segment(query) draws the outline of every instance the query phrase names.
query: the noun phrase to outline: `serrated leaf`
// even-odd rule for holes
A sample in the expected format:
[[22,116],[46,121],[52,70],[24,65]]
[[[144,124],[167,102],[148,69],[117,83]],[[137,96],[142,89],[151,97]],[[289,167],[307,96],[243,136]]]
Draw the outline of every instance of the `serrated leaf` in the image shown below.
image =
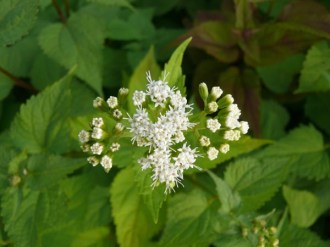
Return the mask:
[[188,38],[182,43],[175,50],[172,54],[168,62],[164,65],[164,70],[161,75],[160,78],[166,78],[167,84],[171,87],[176,87],[181,91],[185,92],[184,85],[185,80],[185,76],[182,74],[182,70],[181,66],[184,53],[192,38]]
[[147,209],[139,193],[139,189],[135,181],[135,170],[129,167],[119,172],[112,184],[110,191],[111,198],[110,198],[113,211],[112,211],[116,227],[116,233],[119,244],[123,247],[136,247],[143,246],[146,241],[154,234],[157,229],[156,225],[153,222],[152,218]]
[[262,79],[265,85],[271,90],[276,93],[284,93],[288,91],[290,85],[293,81],[294,76],[299,74],[301,69],[304,58],[303,54],[298,54],[284,59],[278,63],[270,65],[257,68],[257,72]]
[[309,178],[319,180],[329,175],[330,171],[330,164],[328,155],[325,151],[322,134],[313,127],[311,126],[302,126],[291,131],[288,135],[284,137],[274,144],[268,147],[262,152],[260,153],[260,157],[286,157],[293,159],[291,169],[295,173],[300,176]]
[[268,200],[271,198],[280,187],[282,182],[286,179],[289,169],[289,159],[285,158],[274,158],[262,160],[258,160],[253,158],[243,158],[229,165],[225,173],[225,181],[230,185],[233,190],[238,192],[242,199],[242,204],[241,211],[246,212],[258,209]]
[[166,185],[162,184],[154,188],[152,186],[152,174],[151,170],[147,170],[149,171],[142,171],[137,172],[136,180],[140,188],[140,193],[143,198],[144,202],[149,210],[153,218],[155,224],[158,222],[159,212],[166,198],[165,190],[165,186]]
[[[132,98],[134,91],[139,90],[146,90],[147,81],[146,76],[146,72],[150,71],[152,78],[157,78],[160,72],[160,69],[155,59],[154,55],[154,51],[153,47],[151,47],[148,52],[143,59],[136,68],[133,73],[129,81],[128,87],[129,89],[128,99],[133,99]],[[130,100],[129,101],[129,108],[131,113],[135,110],[135,106],[134,106],[132,101]]]
[[296,92],[299,93],[309,92],[330,91],[330,61],[329,63],[330,57],[330,50],[329,45],[325,42],[320,42],[311,47],[307,54],[306,58],[304,62],[302,71],[301,72],[300,83],[298,88]]
[[75,240],[73,242],[71,246],[74,247],[86,247],[93,246],[98,243],[99,243],[99,241],[105,238],[109,233],[109,229],[106,227],[99,227],[89,230],[85,231],[79,234]]
[[324,93],[320,94],[314,94],[307,97],[305,108],[306,115],[318,126],[324,130],[330,135],[330,117],[329,119],[330,113],[330,93]]
[[283,247],[292,247],[293,242],[295,246],[304,247],[328,247],[329,245],[329,241],[327,242],[321,240],[319,236],[313,232],[307,229],[305,229],[299,228],[293,225],[287,225],[289,226],[285,228],[281,231],[280,240],[280,246]]
[[15,150],[9,147],[4,146],[6,145],[1,145],[0,148],[0,195],[9,185],[9,183],[8,170],[10,162],[16,157],[17,153]]
[[217,235],[214,230],[216,222],[219,218],[217,211],[218,205],[215,200],[210,199],[201,191],[196,189],[187,194],[177,194],[169,201],[168,212],[168,219],[160,245],[163,246],[190,246],[194,244],[201,246],[210,244]]
[[65,125],[70,112],[70,85],[71,75],[69,74],[61,80],[55,83],[36,96],[32,96],[25,105],[22,105],[19,113],[15,118],[11,126],[10,133],[12,139],[15,145],[19,148],[28,150],[31,153],[39,153],[47,150],[51,152],[59,153],[67,151],[68,147],[68,130]]
[[102,89],[102,51],[103,33],[101,28],[94,28],[99,25],[96,19],[88,15],[76,13],[71,16],[66,25],[58,23],[49,25],[42,30],[38,40],[41,47],[46,54],[68,70],[77,64],[77,75],[82,79],[99,94],[102,94],[101,87]]
[[27,170],[28,174],[26,179],[28,184],[31,188],[41,190],[52,186],[59,182],[63,178],[68,174],[85,164],[85,161],[82,159],[78,159],[66,158],[55,155],[51,155],[41,154],[39,155],[35,155],[29,158],[27,165]]
[[216,190],[218,195],[218,197],[221,203],[221,210],[226,213],[233,211],[239,207],[241,200],[241,199],[237,192],[233,191],[227,183],[219,177],[210,171],[208,171],[208,173],[214,182],[216,186]]
[[268,101],[262,101],[261,108],[261,127],[262,137],[265,138],[273,139],[277,139],[284,136],[285,134],[285,128],[289,121],[290,116],[289,115],[285,108],[275,101],[271,101],[266,100]]
[[13,44],[17,41],[22,37],[28,33],[35,23],[37,15],[38,9],[38,0],[14,0],[10,1],[2,0],[0,3],[0,46],[4,46]]
[[320,202],[316,195],[308,191],[301,191],[292,189],[287,186],[283,186],[283,193],[284,197],[288,204],[290,212],[291,218],[291,222],[297,226],[306,228],[310,226],[315,222],[322,212]]

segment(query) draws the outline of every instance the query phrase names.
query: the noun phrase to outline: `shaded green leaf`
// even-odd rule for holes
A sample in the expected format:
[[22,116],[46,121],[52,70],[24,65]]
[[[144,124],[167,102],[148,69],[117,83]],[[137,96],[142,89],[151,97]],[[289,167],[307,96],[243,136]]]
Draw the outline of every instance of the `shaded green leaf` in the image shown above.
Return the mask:
[[307,92],[327,91],[330,90],[330,61],[329,63],[330,57],[330,49],[327,42],[321,42],[316,44],[309,50],[303,65],[303,68],[301,72],[300,82],[299,87],[296,92],[300,93]]
[[229,165],[225,173],[225,181],[230,185],[233,190],[238,192],[242,199],[242,205],[241,210],[245,212],[258,209],[268,200],[271,198],[280,187],[282,183],[287,177],[289,169],[289,160],[285,158],[274,158],[262,160],[259,160],[251,158],[243,158]]
[[113,215],[117,230],[116,233],[119,244],[123,247],[134,247],[143,246],[154,233],[156,229],[151,216],[143,201],[143,198],[140,196],[139,189],[135,181],[135,170],[129,167],[119,172],[112,184],[110,192],[111,198],[111,203],[113,210]]
[[35,23],[37,15],[38,9],[38,0],[16,0],[8,1],[2,0],[4,1],[0,1],[0,46],[4,46],[13,44],[22,37],[28,33]]
[[102,4],[110,6],[115,6],[126,7],[131,9],[134,10],[134,9],[129,0],[87,0],[90,2]]
[[168,219],[161,242],[160,241],[161,246],[189,246],[194,244],[198,246],[208,245],[217,235],[215,231],[215,227],[216,222],[219,218],[217,211],[218,206],[214,200],[209,201],[205,193],[196,189],[187,194],[177,194],[169,201],[168,212]]
[[15,118],[12,124],[10,133],[14,143],[18,148],[25,149],[32,153],[38,153],[47,150],[51,152],[59,153],[67,151],[68,148],[67,141],[68,130],[65,126],[65,122],[69,115],[70,111],[70,85],[71,75],[69,74],[60,81],[47,88],[40,94],[29,99],[25,105],[22,105],[19,113]]
[[67,69],[69,69],[76,65],[77,65],[77,75],[82,79],[99,94],[102,94],[101,90],[102,86],[102,51],[103,33],[101,28],[94,28],[98,25],[98,21],[94,18],[88,15],[76,13],[71,16],[66,25],[64,25],[59,23],[47,25],[41,32],[39,36],[39,43],[44,52],[49,56]]
[[109,229],[106,227],[98,227],[90,230],[85,231],[79,234],[73,242],[71,246],[74,247],[86,247],[93,246],[98,243],[99,243],[99,241],[105,238],[109,233]]
[[320,202],[316,195],[308,191],[301,191],[292,189],[287,186],[283,186],[283,193],[284,197],[288,204],[290,212],[291,218],[291,222],[296,225],[300,227],[307,227],[311,226],[315,222],[322,212],[321,209]]
[[329,175],[330,171],[330,166],[328,154],[325,152],[325,148],[323,142],[323,138],[320,132],[317,131],[314,127],[310,126],[303,126],[293,130],[286,136],[282,138],[274,144],[268,147],[262,152],[260,154],[261,157],[285,157],[293,159],[291,169],[294,173],[300,176],[309,178],[319,180]]
[[7,78],[6,78],[2,75],[0,75],[0,101],[2,100],[9,95],[10,92],[14,85],[12,81],[11,81]]

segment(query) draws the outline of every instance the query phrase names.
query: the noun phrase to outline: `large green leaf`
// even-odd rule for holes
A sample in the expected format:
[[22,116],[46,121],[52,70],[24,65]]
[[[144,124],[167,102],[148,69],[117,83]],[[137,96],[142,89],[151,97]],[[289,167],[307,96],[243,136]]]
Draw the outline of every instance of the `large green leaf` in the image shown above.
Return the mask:
[[119,172],[112,184],[110,192],[111,198],[111,203],[113,210],[113,215],[116,226],[116,233],[120,246],[125,247],[136,247],[143,246],[154,233],[157,228],[153,221],[151,216],[139,193],[139,189],[135,181],[135,169],[129,167]]
[[0,47],[13,44],[22,37],[28,33],[35,23],[38,10],[38,0],[13,0],[9,1],[5,0],[1,0],[0,3]]
[[46,26],[41,32],[39,36],[39,43],[44,52],[49,56],[67,69],[69,69],[76,65],[77,65],[77,75],[82,79],[90,86],[100,94],[102,94],[101,90],[102,86],[102,55],[103,33],[101,28],[94,28],[100,25],[97,20],[91,16],[80,13],[77,13],[72,15],[66,24],[57,23]]
[[297,90],[298,93],[309,92],[326,91],[330,91],[330,71],[329,73],[330,65],[330,49],[328,43],[324,41],[316,44],[309,50],[303,65],[303,68],[301,72],[300,82],[299,87]]
[[52,186],[58,182],[68,174],[72,172],[86,163],[86,162],[81,159],[64,158],[64,157],[53,155],[39,154],[41,155],[35,155],[29,158],[27,166],[27,174],[28,172],[27,181],[28,185],[32,188],[41,190]]
[[22,105],[19,113],[15,118],[12,124],[10,133],[14,143],[18,148],[25,149],[32,153],[37,153],[47,151],[58,153],[68,151],[68,128],[66,128],[66,121],[70,112],[70,98],[71,100],[70,85],[71,75],[69,74],[61,80],[55,83],[51,86],[47,88],[40,94],[29,99],[25,105]]
[[260,154],[261,157],[286,157],[294,160],[291,168],[293,172],[300,176],[309,178],[319,180],[329,175],[330,169],[329,157],[325,150],[321,133],[317,131],[314,127],[310,126],[302,126],[291,131],[288,135],[284,137],[274,144],[268,147],[262,152]]
[[284,186],[283,189],[283,194],[288,204],[291,216],[291,222],[296,225],[300,227],[307,227],[311,226],[315,222],[322,212],[320,202],[317,196],[310,192],[306,191],[302,191],[291,189],[290,187]]
[[261,160],[250,158],[243,158],[229,165],[225,173],[225,181],[230,185],[233,190],[238,192],[242,199],[242,205],[241,210],[246,212],[260,208],[265,202],[271,198],[280,187],[282,182],[286,179],[289,169],[287,158],[274,158]]
[[151,47],[146,55],[136,68],[133,73],[129,81],[128,88],[129,88],[129,92],[128,96],[129,100],[129,106],[130,112],[133,112],[135,108],[131,99],[135,90],[139,90],[143,91],[146,90],[147,81],[146,76],[146,72],[150,71],[152,78],[157,78],[160,72],[160,69],[155,59],[154,55],[154,51],[153,47]]
[[161,242],[160,241],[161,246],[190,246],[194,244],[197,246],[208,246],[207,244],[211,243],[217,235],[215,230],[216,226],[215,222],[219,221],[219,216],[217,212],[218,205],[214,199],[207,198],[206,193],[196,189],[187,194],[177,194],[170,200],[168,210],[168,219]]
[[129,0],[87,0],[90,2],[102,4],[110,6],[115,6],[126,7],[131,9],[134,10],[133,6],[131,5]]

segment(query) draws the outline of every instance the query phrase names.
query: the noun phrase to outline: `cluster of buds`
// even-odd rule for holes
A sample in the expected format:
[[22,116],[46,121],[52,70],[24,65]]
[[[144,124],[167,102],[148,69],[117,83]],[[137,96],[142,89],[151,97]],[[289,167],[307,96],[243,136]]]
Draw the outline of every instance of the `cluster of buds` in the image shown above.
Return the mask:
[[81,144],[82,151],[88,153],[90,156],[86,159],[91,165],[96,166],[100,164],[106,172],[109,172],[112,167],[112,159],[113,153],[120,149],[120,145],[118,142],[121,133],[125,128],[122,122],[123,114],[121,109],[119,109],[119,102],[118,98],[122,99],[128,95],[128,89],[122,88],[119,92],[119,97],[111,96],[106,101],[98,96],[93,102],[93,106],[103,112],[109,117],[115,120],[115,124],[112,129],[108,130],[103,117],[97,117],[92,119],[89,130],[81,130],[78,135],[79,140]]
[[277,228],[273,226],[269,227],[268,228],[266,220],[262,219],[255,219],[253,223],[253,225],[251,229],[247,228],[243,228],[242,231],[242,236],[245,238],[251,238],[257,242],[257,247],[278,247],[279,245],[279,240],[277,236]]
[[[237,105],[234,102],[232,95],[228,94],[221,98],[223,92],[220,87],[212,87],[210,94],[208,88],[204,82],[199,85],[199,92],[202,99],[204,103],[204,110],[203,112],[206,116],[205,128],[208,130],[206,133],[200,136],[199,141],[200,144],[206,152],[209,159],[212,160],[216,159],[220,153],[226,154],[230,149],[229,142],[240,140],[241,134],[245,134],[248,132],[249,126],[247,122],[243,121],[239,121],[239,119],[241,112]],[[222,143],[217,147],[212,146],[211,140],[209,136],[213,135],[217,134],[222,141]]]

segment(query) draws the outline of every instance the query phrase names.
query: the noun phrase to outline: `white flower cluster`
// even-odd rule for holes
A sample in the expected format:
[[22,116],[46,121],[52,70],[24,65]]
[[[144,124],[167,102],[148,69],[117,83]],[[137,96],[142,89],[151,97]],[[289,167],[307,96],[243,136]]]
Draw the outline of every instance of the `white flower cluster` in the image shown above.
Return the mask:
[[[150,168],[153,170],[153,186],[158,186],[161,182],[166,184],[166,193],[178,185],[183,178],[183,171],[190,168],[196,167],[194,164],[198,155],[196,149],[193,149],[185,143],[175,151],[172,145],[180,145],[185,139],[184,132],[196,125],[188,120],[191,113],[191,106],[187,104],[186,98],[182,96],[179,90],[171,89],[165,81],[161,80],[155,81],[151,79],[150,73],[147,74],[148,83],[146,92],[140,91],[135,91],[133,95],[133,103],[137,108],[135,114],[128,118],[130,126],[129,129],[133,135],[132,142],[141,147],[149,147],[149,151],[147,157],[140,158],[137,162],[141,165],[142,170]],[[146,100],[151,103],[144,108],[143,105]]]
[[247,122],[243,121],[239,121],[239,119],[241,112],[237,105],[234,102],[232,95],[228,94],[221,98],[220,98],[223,92],[220,87],[213,87],[209,96],[207,87],[205,83],[200,83],[200,94],[204,101],[205,105],[205,113],[213,117],[207,117],[206,124],[206,129],[213,133],[218,133],[222,138],[224,142],[217,148],[211,145],[210,138],[206,136],[201,136],[199,140],[201,146],[208,149],[206,152],[209,159],[212,160],[216,159],[220,153],[226,154],[230,149],[230,145],[225,142],[231,141],[235,141],[240,140],[241,134],[245,134],[248,132],[249,126]]
[[[81,149],[85,152],[90,154],[87,160],[91,165],[96,166],[100,163],[107,173],[112,167],[112,154],[120,149],[120,144],[116,142],[109,143],[104,141],[109,135],[105,129],[105,125],[103,117],[96,117],[92,119],[90,125],[92,130],[81,130],[78,135],[79,140],[81,144]],[[122,112],[117,108],[119,107],[118,98],[111,95],[106,101],[99,97],[96,98],[93,102],[93,106],[96,108],[102,109],[110,115],[114,120],[119,121],[122,117]],[[115,133],[119,133],[123,131],[124,127],[122,123],[117,122],[113,129]],[[126,94],[128,89],[120,89]]]

